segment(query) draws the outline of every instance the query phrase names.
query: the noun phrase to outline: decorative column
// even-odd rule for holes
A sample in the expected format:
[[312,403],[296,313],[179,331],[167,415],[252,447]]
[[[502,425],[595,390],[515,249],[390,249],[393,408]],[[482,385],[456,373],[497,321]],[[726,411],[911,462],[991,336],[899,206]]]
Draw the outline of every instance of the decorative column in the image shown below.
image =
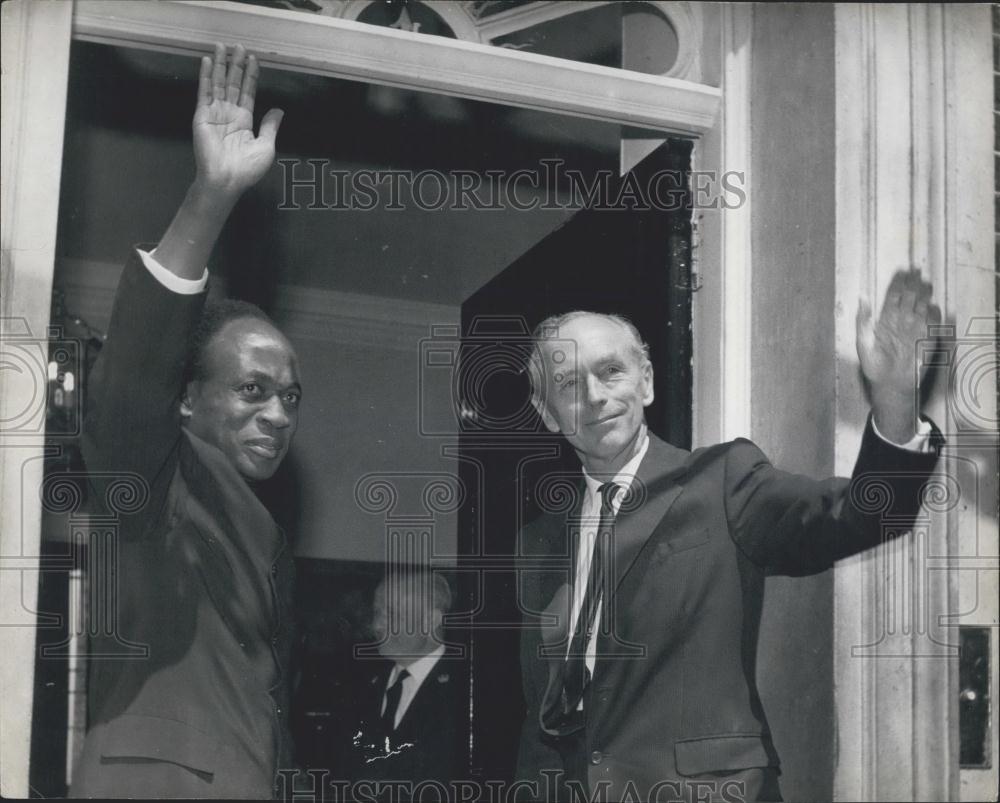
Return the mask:
[[[990,584],[988,566],[996,554],[995,474],[996,372],[963,402],[958,394],[965,370],[958,366],[978,320],[994,315],[991,164],[992,130],[990,86],[991,54],[989,6],[841,4],[836,5],[836,97],[837,388],[836,473],[850,474],[869,407],[861,386],[855,346],[855,314],[861,294],[878,306],[895,271],[914,265],[932,283],[945,320],[921,351],[921,359],[937,365],[924,410],[940,425],[949,442],[914,531],[839,566],[835,573],[835,674],[838,739],[835,797],[840,800],[958,800],[958,624],[992,615],[987,608],[996,605],[995,570],[991,598],[963,598],[962,587]],[[876,486],[866,488],[869,504],[878,505]],[[932,347],[935,334],[947,348]]]

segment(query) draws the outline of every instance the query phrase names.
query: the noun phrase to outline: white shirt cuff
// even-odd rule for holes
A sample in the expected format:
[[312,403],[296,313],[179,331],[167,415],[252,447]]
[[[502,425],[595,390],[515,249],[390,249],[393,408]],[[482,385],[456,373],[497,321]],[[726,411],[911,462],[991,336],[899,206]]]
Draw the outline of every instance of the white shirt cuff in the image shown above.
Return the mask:
[[155,249],[151,252],[146,252],[141,249],[136,249],[145,267],[163,286],[175,293],[186,295],[193,295],[203,292],[208,283],[208,268],[205,268],[203,275],[200,279],[186,279],[179,277],[155,260]]
[[909,451],[920,453],[928,453],[932,451],[930,436],[932,432],[932,428],[930,423],[922,418],[917,420],[917,434],[910,440],[903,444],[897,444],[887,438],[880,433],[873,418],[872,425],[874,433],[883,441],[899,448]]

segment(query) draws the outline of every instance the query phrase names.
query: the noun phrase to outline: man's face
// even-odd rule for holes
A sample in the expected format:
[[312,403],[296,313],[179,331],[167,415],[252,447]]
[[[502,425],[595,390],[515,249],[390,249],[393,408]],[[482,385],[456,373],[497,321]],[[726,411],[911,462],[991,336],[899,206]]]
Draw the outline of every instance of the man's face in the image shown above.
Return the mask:
[[[434,650],[437,646],[435,632],[440,623],[441,613],[434,608],[429,587],[424,595],[410,583],[398,583],[390,593],[383,581],[375,590],[372,623],[375,638],[379,643],[378,650],[383,657],[407,663]],[[421,596],[428,597],[421,601]]]
[[295,354],[287,339],[267,322],[251,318],[240,318],[229,322],[209,340],[204,357],[206,377],[190,382],[181,405],[181,414],[188,429],[194,434],[220,449],[245,479],[257,481],[271,477],[285,457],[297,424],[301,391]]
[[[540,344],[546,397],[534,403],[549,431],[563,433],[577,452],[586,469],[592,473],[615,473],[630,460],[639,446],[644,428],[644,408],[653,401],[652,366],[636,352],[637,345],[626,329],[613,320],[588,315],[575,318],[560,327],[557,340]],[[575,352],[566,341],[575,344]]]

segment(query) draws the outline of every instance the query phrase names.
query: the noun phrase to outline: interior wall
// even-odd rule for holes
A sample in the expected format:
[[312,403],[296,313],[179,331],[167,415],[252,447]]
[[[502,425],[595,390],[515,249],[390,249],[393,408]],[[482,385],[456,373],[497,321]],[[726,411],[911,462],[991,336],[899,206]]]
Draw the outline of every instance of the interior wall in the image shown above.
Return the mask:
[[[420,493],[435,471],[457,476],[457,461],[441,454],[442,446],[457,440],[457,427],[448,435],[423,436],[415,401],[423,396],[440,409],[451,406],[451,386],[445,374],[420,371],[420,340],[405,350],[368,345],[332,344],[317,340],[294,339],[305,383],[300,428],[291,458],[300,515],[295,551],[298,556],[342,560],[384,561],[387,556],[389,524],[387,517],[430,516],[433,529],[433,553],[441,557],[456,554],[456,513],[436,514],[424,507]],[[389,478],[400,497],[395,508],[381,513],[364,509],[356,494],[358,482],[371,473]],[[457,323],[459,309],[455,307],[453,321]]]
[[[751,167],[753,296],[752,347],[752,436],[778,467],[816,477],[830,476],[834,471],[835,371],[834,13],[831,4],[756,5],[754,9],[751,90],[752,162]],[[833,585],[830,571],[811,578],[769,578],[766,588],[756,676],[782,764],[781,788],[786,800],[831,800],[836,743],[833,701]]]

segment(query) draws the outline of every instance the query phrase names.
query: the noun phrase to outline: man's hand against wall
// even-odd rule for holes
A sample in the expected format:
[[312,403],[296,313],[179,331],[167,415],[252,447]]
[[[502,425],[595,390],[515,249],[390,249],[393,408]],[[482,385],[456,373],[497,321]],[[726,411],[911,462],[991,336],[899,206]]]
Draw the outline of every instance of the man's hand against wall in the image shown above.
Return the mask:
[[928,326],[941,322],[941,310],[931,302],[932,286],[923,280],[917,269],[898,271],[892,279],[879,317],[875,321],[870,304],[862,299],[857,316],[857,349],[863,374],[870,386],[875,424],[880,434],[899,445],[910,441],[916,433],[916,417],[919,401],[919,384],[927,368],[922,363],[918,376],[917,344],[928,337]]
[[257,137],[253,132],[253,114],[259,67],[255,56],[247,55],[243,45],[236,44],[227,70],[226,48],[221,44],[216,44],[213,58],[203,57],[200,70],[197,105],[193,121],[194,150],[197,168],[197,182],[207,192],[235,198],[258,181],[269,169],[275,157],[275,139],[283,114],[282,110],[272,109],[263,117]]

